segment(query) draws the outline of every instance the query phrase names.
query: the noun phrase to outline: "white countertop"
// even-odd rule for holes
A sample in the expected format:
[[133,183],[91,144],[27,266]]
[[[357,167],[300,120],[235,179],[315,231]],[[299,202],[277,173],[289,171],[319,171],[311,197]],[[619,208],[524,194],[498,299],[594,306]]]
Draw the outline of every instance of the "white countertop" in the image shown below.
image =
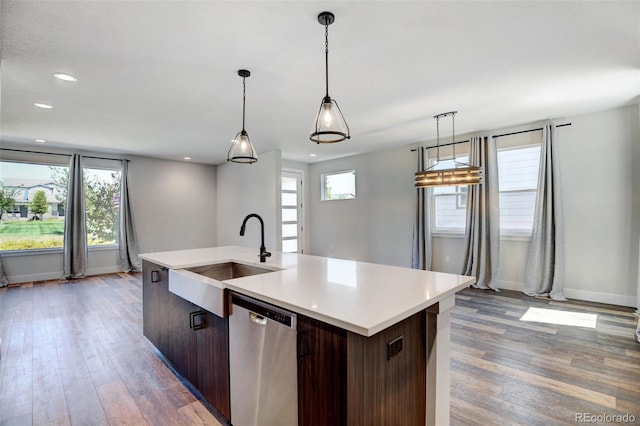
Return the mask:
[[473,277],[361,262],[315,256],[276,252],[264,263],[259,263],[257,248],[233,246],[207,248],[140,254],[141,258],[174,270],[221,262],[232,261],[277,270],[273,272],[222,281],[224,287],[365,336],[370,336],[438,302],[475,282]]

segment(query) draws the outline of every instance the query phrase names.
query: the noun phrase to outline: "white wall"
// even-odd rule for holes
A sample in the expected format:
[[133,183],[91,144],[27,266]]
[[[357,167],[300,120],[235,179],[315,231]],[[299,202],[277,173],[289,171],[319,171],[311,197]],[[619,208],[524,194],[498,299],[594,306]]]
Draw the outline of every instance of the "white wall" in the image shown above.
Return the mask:
[[260,244],[260,229],[259,222],[254,218],[247,223],[245,237],[239,237],[239,231],[244,217],[251,213],[256,213],[261,216],[265,224],[265,244],[268,250],[279,250],[279,242],[281,237],[280,188],[281,174],[281,156],[279,151],[271,151],[266,153],[260,153],[258,162],[250,165],[244,164],[228,163],[217,166],[217,213],[216,217],[217,233],[217,246],[236,245],[259,248]]
[[565,294],[570,297],[634,306],[636,301],[638,253],[638,237],[640,230],[639,186],[637,170],[640,159],[638,151],[640,125],[637,105],[633,106],[569,118],[573,125],[559,133],[559,140],[557,152],[561,171],[562,196],[565,215],[566,259]]
[[[413,176],[416,165],[416,154],[410,151],[409,146],[399,149],[382,151],[317,163],[310,165],[307,187],[309,196],[307,213],[309,217],[310,254],[410,267],[411,263],[411,249],[414,202]],[[348,200],[321,201],[321,174],[345,170],[356,170],[356,198]]]
[[[141,252],[173,250],[178,249],[213,246],[216,241],[215,217],[216,213],[216,166],[161,160],[142,157],[132,157],[129,165],[130,191]],[[63,263],[61,250],[49,252],[41,251],[35,254],[3,254],[3,261],[10,283],[47,280],[61,278],[63,271]],[[116,272],[120,271],[117,249],[90,249],[87,268],[87,275],[92,275]]]
[[141,253],[215,246],[217,237],[216,230],[216,166],[185,162],[161,160],[143,157],[132,157],[129,166],[130,192]]
[[[634,186],[633,191],[635,195],[634,200],[635,198],[636,203],[634,207],[636,213],[640,210],[640,167],[633,167],[633,180]],[[637,266],[637,282],[636,305],[637,308],[636,313],[640,317],[640,244],[638,248],[639,252]],[[636,165],[639,158],[640,160],[640,138],[639,136],[633,145],[634,147],[633,158],[636,159]],[[640,106],[637,111],[638,117],[638,123],[640,123]],[[639,245],[640,243],[640,234],[639,236]],[[640,130],[638,130],[639,134]]]
[[[630,306],[637,304],[638,270],[638,245],[640,230],[640,167],[632,167],[640,163],[640,117],[638,105],[569,118],[562,121],[571,122],[573,126],[557,128],[558,147],[557,154],[560,164],[565,217],[566,259],[565,289],[567,297]],[[310,190],[310,220],[311,238],[310,253],[314,254],[403,266],[410,266],[414,194],[413,177],[415,158],[407,146],[397,149],[355,156],[311,165],[308,186]],[[522,289],[529,242],[505,239],[501,243],[500,270],[498,278],[501,288]],[[320,175],[324,172],[356,169],[357,199],[320,202]],[[462,238],[438,237],[433,240],[433,270],[459,273],[462,267],[464,242]]]

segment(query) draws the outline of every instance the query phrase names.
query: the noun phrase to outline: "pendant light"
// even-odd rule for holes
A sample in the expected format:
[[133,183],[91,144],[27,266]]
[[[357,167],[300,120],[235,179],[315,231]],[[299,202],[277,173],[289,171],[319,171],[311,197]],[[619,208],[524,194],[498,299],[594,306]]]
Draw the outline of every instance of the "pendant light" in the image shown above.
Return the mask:
[[238,70],[238,74],[243,80],[243,101],[242,124],[242,130],[238,133],[236,135],[228,152],[227,161],[239,163],[252,164],[258,161],[257,154],[251,142],[248,134],[245,129],[245,113],[246,91],[246,84],[245,82],[246,78],[250,76],[250,71],[242,69]]
[[[482,183],[482,168],[470,165],[470,164],[457,161],[455,151],[455,115],[458,111],[452,111],[434,116],[437,123],[437,158],[435,163],[424,171],[415,173],[415,179],[414,181],[415,187],[430,187],[447,186],[474,185]],[[439,118],[451,116],[452,120],[452,143],[454,168],[434,170],[440,160],[439,153]]]
[[339,108],[337,101],[329,96],[328,83],[328,26],[334,22],[335,18],[333,13],[325,11],[318,14],[318,22],[325,26],[325,83],[326,91],[325,96],[322,101],[310,136],[310,140],[317,143],[333,143],[342,141],[350,138],[350,133],[349,128]]

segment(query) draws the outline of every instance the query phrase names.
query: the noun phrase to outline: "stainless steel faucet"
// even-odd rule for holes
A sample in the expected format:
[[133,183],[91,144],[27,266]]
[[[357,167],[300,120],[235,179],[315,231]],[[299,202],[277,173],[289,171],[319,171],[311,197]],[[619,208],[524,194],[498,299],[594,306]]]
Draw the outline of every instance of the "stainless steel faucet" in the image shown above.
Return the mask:
[[261,226],[261,242],[259,258],[260,256],[260,262],[262,263],[266,262],[266,257],[270,257],[271,253],[266,251],[264,240],[264,222],[262,218],[257,214],[253,213],[246,216],[243,221],[241,226],[240,233],[240,237],[245,235],[246,222],[252,217],[256,217],[259,221]]

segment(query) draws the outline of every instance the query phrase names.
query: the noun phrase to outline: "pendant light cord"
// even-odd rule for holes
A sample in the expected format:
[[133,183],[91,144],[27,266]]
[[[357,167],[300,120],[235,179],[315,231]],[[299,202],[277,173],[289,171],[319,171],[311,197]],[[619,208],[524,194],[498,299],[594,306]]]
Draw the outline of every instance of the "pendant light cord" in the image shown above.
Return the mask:
[[[451,114],[452,116],[452,142],[455,142],[455,112]],[[456,160],[455,145],[456,144],[452,145],[453,155],[453,161],[455,164]]]
[[325,73],[326,91],[326,95],[327,99],[329,97],[328,88],[328,27],[329,23],[325,23]]
[[246,77],[243,77],[243,112],[242,127],[242,131],[245,132],[245,114],[246,94]]
[[440,153],[439,152],[440,145],[439,144],[439,122],[440,116],[436,116],[437,128],[437,155],[436,164],[440,163],[439,162]]

